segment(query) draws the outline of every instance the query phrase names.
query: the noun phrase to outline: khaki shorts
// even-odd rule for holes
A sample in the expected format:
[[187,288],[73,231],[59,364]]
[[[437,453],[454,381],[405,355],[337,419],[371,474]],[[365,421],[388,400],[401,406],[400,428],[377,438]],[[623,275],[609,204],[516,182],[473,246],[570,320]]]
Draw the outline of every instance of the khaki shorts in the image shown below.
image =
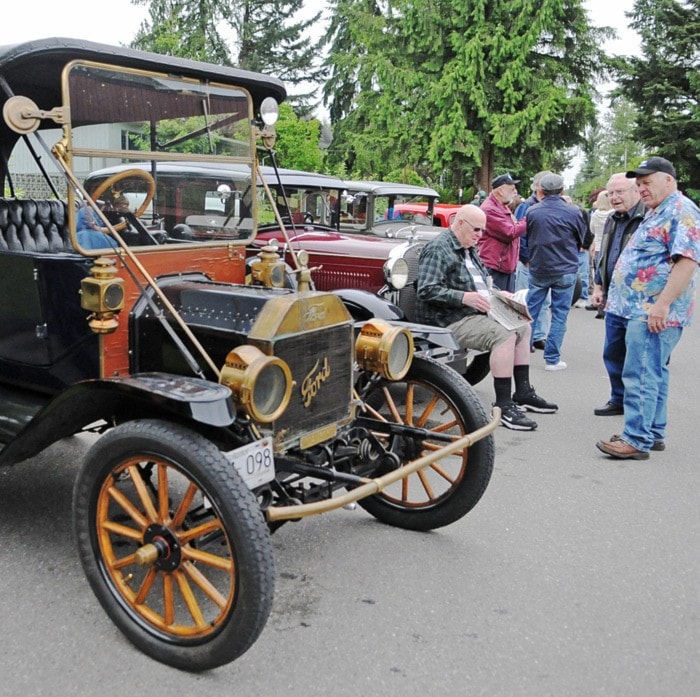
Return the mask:
[[520,342],[527,334],[530,325],[525,325],[514,330],[508,330],[495,320],[485,314],[474,314],[466,316],[460,320],[449,325],[449,329],[453,332],[456,340],[462,348],[480,351],[489,351],[505,341],[513,334],[517,335],[516,343]]

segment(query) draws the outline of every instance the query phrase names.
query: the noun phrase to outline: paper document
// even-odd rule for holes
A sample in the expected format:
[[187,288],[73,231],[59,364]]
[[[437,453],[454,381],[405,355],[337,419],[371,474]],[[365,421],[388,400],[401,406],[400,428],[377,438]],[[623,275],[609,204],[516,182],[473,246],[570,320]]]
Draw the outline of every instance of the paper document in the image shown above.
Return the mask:
[[495,289],[493,289],[490,296],[491,308],[488,313],[490,317],[502,324],[505,328],[510,330],[518,328],[527,324],[533,320],[525,303],[516,299],[512,296]]

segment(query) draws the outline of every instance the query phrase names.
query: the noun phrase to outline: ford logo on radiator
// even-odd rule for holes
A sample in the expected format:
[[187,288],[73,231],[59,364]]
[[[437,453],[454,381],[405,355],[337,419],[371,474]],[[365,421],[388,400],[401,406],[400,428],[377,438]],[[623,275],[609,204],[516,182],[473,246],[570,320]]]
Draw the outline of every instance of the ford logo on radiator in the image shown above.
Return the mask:
[[326,381],[331,374],[331,371],[327,356],[325,357],[321,366],[320,359],[316,361],[313,367],[306,376],[303,381],[301,387],[301,391],[304,407],[309,407],[312,401],[316,396],[322,383]]

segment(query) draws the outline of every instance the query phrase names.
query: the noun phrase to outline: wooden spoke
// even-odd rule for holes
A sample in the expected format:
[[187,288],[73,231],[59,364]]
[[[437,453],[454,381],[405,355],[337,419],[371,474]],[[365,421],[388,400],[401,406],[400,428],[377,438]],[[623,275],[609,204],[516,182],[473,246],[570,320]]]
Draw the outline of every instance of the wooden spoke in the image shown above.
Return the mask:
[[416,425],[419,427],[423,427],[432,413],[439,400],[439,396],[436,394],[434,394],[430,401],[426,406]]
[[145,603],[147,597],[157,577],[158,573],[155,567],[151,567],[143,580],[134,600],[135,604],[139,605]]
[[186,547],[182,549],[183,557],[211,566],[215,568],[230,572],[233,570],[233,563],[231,559],[222,557],[190,547]]
[[163,596],[164,618],[165,625],[173,625],[175,621],[174,594],[173,577],[171,573],[166,573],[161,575],[163,576]]
[[419,479],[429,499],[433,500],[432,499],[436,498],[434,491],[430,484],[424,471],[420,470],[417,473]]
[[140,468],[136,465],[132,465],[128,469],[130,476],[147,517],[153,522],[158,521],[158,516],[151,495],[143,479]]
[[179,507],[172,519],[171,524],[173,527],[178,528],[182,526],[185,517],[191,506],[195,496],[199,490],[197,486],[193,483],[190,483],[185,494],[184,495]]
[[99,524],[102,529],[126,538],[139,542],[142,540],[143,535],[143,531],[139,530],[108,520],[104,520]]
[[393,398],[390,393],[389,389],[386,387],[382,388],[386,404],[389,410],[394,421],[398,423],[402,423],[402,420]]
[[108,488],[108,492],[111,497],[134,521],[138,525],[143,529],[147,527],[150,522],[114,484]]
[[189,562],[185,562],[183,569],[194,583],[220,608],[224,608],[227,602],[227,600],[219,591],[204,575],[199,569]]
[[168,475],[168,469],[166,465],[161,462],[158,466],[158,515],[161,522],[166,525],[170,523],[170,514],[169,507],[170,503],[169,498]]
[[206,626],[206,621],[192,590],[186,576],[182,571],[178,570],[174,574],[177,584],[186,606],[196,626],[200,628]]
[[195,539],[203,536],[209,533],[222,530],[221,522],[217,519],[213,519],[194,528],[180,532],[178,535],[179,540],[183,545],[190,542]]
[[414,397],[415,396],[413,383],[408,383],[407,387],[406,396],[406,407],[405,424],[409,425],[413,425],[413,419]]

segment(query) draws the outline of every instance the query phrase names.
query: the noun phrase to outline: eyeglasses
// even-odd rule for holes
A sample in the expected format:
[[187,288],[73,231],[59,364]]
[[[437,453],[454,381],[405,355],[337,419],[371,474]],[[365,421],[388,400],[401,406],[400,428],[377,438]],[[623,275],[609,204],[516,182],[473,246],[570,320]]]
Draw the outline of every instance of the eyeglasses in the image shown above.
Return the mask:
[[608,196],[622,196],[623,194],[633,190],[637,188],[636,185],[629,187],[625,189],[612,190],[608,190]]
[[484,232],[485,228],[473,226],[469,221],[465,219],[462,219],[458,222],[462,222],[465,223],[471,227],[473,231],[478,232]]

